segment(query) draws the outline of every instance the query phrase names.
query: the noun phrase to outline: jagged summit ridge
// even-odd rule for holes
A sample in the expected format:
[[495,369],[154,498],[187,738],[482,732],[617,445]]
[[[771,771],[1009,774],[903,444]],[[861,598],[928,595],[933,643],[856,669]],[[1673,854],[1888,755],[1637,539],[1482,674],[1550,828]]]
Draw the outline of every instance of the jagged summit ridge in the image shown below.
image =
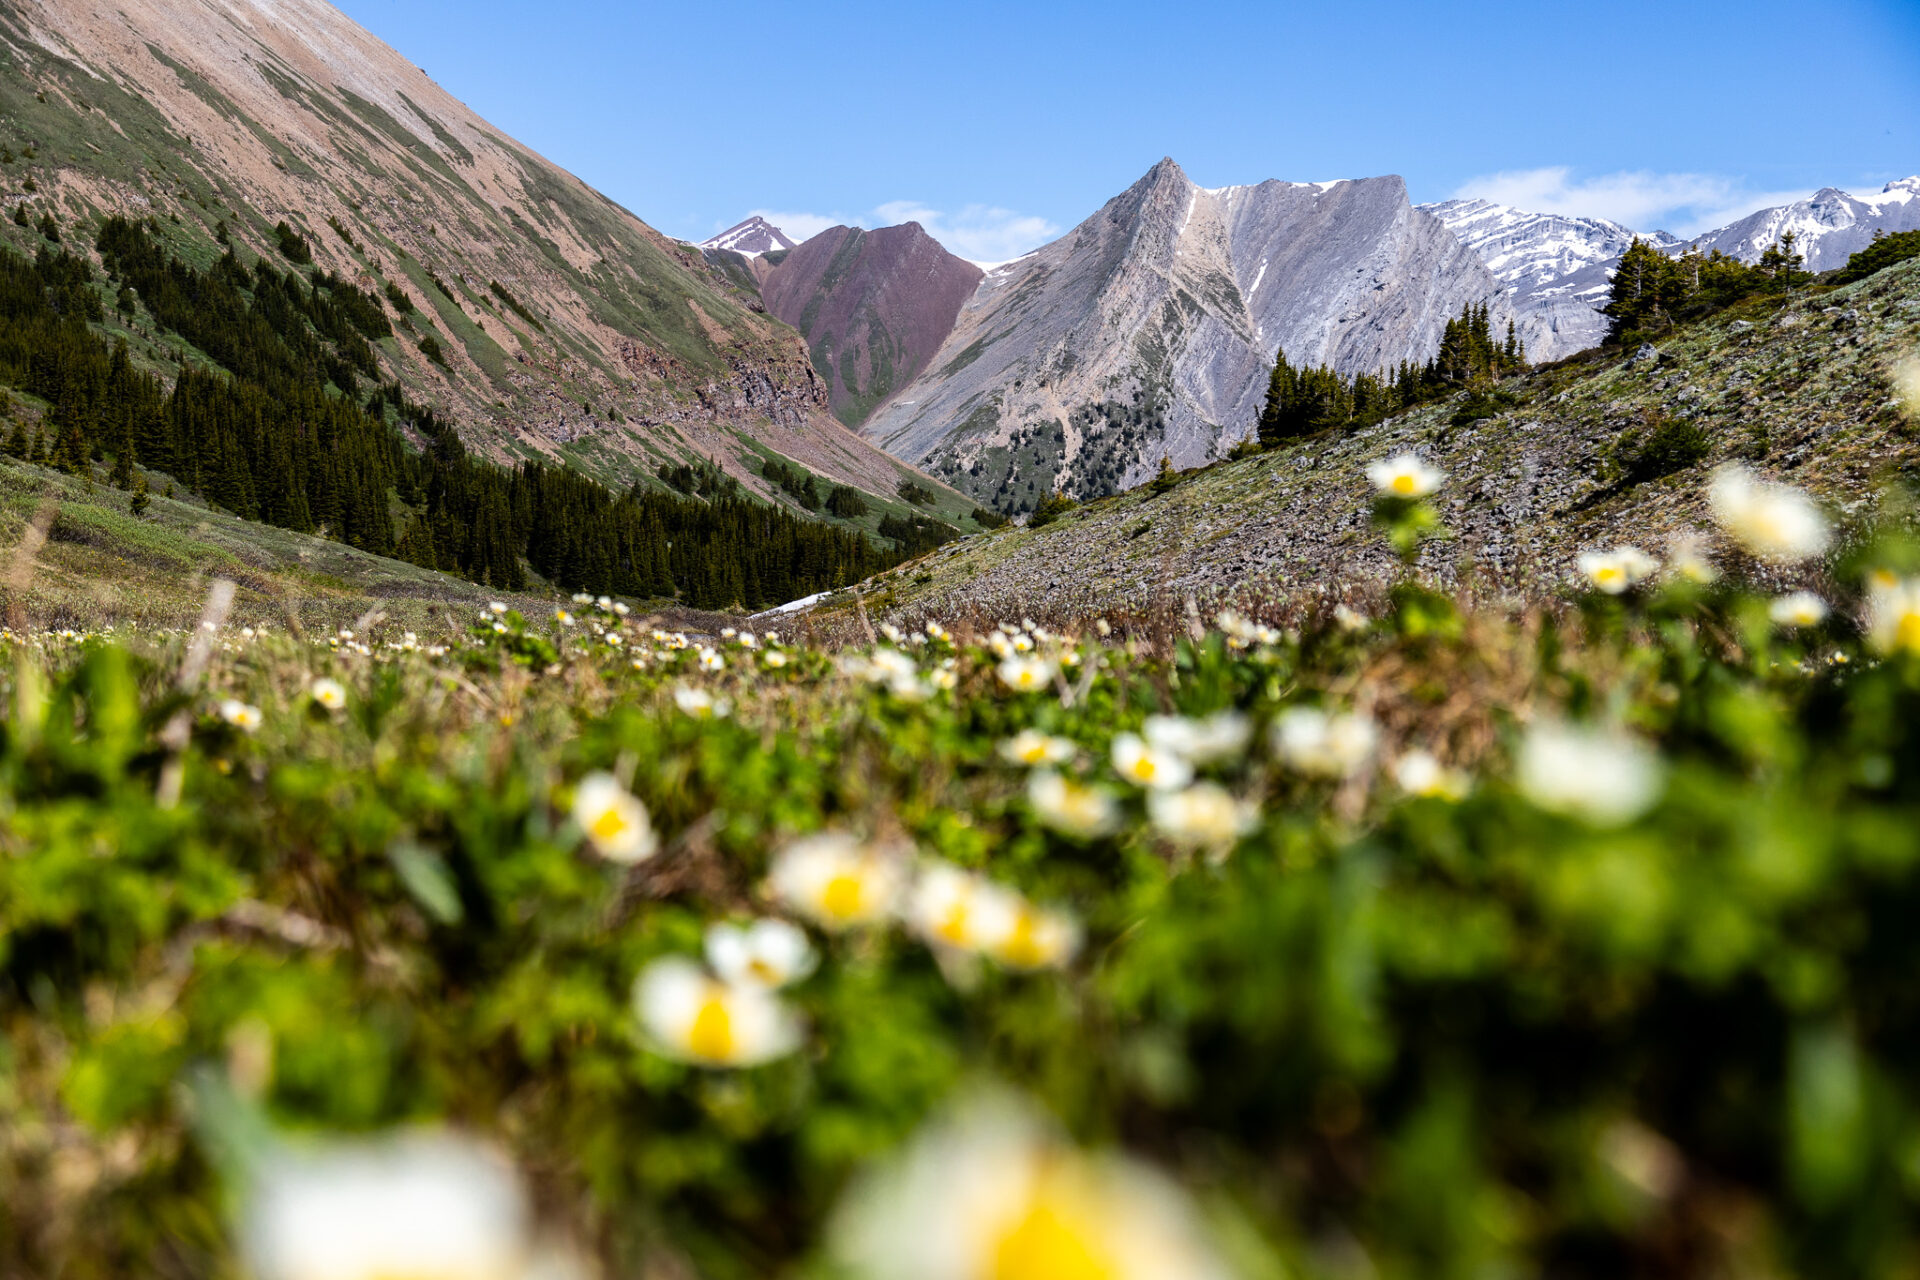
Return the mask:
[[1553,360],[1601,343],[1608,323],[1597,309],[1606,304],[1613,267],[1635,237],[1669,253],[1718,251],[1747,262],[1756,262],[1769,246],[1791,232],[1808,270],[1819,272],[1843,266],[1851,255],[1869,246],[1875,234],[1920,229],[1920,175],[1887,182],[1879,191],[1860,197],[1829,186],[1803,201],[1758,211],[1729,225],[1686,240],[1662,231],[1638,232],[1606,219],[1529,212],[1483,200],[1454,199],[1418,206],[1446,223],[1484,262],[1510,294],[1520,335],[1532,360]]
[[1531,361],[1552,361],[1596,345],[1605,337],[1608,322],[1596,309],[1605,304],[1612,265],[1637,237],[1667,249],[1683,242],[1664,231],[1641,233],[1609,219],[1528,212],[1482,199],[1456,199],[1417,206],[1445,223],[1509,291],[1518,333]]
[[1862,197],[1828,186],[1807,199],[1757,212],[1727,226],[1700,236],[1688,243],[1704,252],[1715,250],[1753,262],[1772,244],[1792,232],[1808,271],[1820,272],[1844,266],[1850,256],[1869,246],[1876,231],[1890,233],[1920,229],[1920,175],[1889,182],[1878,192]]
[[735,252],[751,258],[774,250],[790,250],[798,247],[783,231],[760,216],[754,215],[698,245],[701,250],[718,250]]
[[867,432],[897,456],[921,462],[982,498],[1015,507],[1056,484],[1082,496],[1127,487],[1152,475],[1164,455],[1183,468],[1218,457],[1251,432],[1277,349],[1299,364],[1327,364],[1350,374],[1430,357],[1447,320],[1471,303],[1500,302],[1496,279],[1439,220],[1412,208],[1400,177],[1201,188],[1167,157],[1081,224],[1036,252],[986,273],[926,371],[867,422]]

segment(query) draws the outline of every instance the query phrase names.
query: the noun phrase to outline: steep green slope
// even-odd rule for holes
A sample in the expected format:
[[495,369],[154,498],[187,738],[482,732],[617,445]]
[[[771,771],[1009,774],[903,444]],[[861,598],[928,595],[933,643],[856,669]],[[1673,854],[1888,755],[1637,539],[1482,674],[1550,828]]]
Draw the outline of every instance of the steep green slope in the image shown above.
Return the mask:
[[[799,336],[743,299],[694,249],[666,239],[586,185],[493,129],[416,68],[319,0],[264,5],[120,0],[104,11],[28,0],[0,0],[0,201],[71,227],[96,225],[105,214],[155,218],[187,260],[209,264],[227,242],[278,260],[281,223],[305,245],[298,255],[385,300],[397,333],[378,350],[381,375],[457,422],[468,441],[496,458],[559,457],[582,443],[586,468],[613,484],[651,473],[658,462],[713,458],[755,488],[743,436],[804,458],[811,468],[879,494],[915,473],[837,427]],[[0,234],[30,250],[29,232],[6,222]]]

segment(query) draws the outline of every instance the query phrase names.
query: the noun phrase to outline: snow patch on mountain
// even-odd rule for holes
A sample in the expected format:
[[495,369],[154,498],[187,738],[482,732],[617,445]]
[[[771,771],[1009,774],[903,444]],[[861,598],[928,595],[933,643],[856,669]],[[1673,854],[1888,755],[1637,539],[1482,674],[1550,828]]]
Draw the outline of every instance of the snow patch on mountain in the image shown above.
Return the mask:
[[751,258],[775,250],[791,250],[797,245],[780,229],[756,214],[700,244],[700,250],[723,250],[738,253]]

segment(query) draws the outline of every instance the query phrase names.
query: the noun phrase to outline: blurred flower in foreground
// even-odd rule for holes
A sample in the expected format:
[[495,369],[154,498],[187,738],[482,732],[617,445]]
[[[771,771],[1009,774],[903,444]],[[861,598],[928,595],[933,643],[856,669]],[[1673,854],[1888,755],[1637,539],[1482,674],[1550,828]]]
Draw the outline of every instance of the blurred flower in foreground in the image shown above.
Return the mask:
[[1824,553],[1831,539],[1828,521],[1810,497],[1796,488],[1760,480],[1745,468],[1735,465],[1719,468],[1709,487],[1709,501],[1716,521],[1751,553],[1762,559],[1779,562],[1803,560]]
[[1675,576],[1697,585],[1709,585],[1718,579],[1719,571],[1707,554],[1704,541],[1699,535],[1690,534],[1676,538],[1670,543],[1668,565],[1670,570]]
[[320,678],[313,681],[310,687],[310,693],[314,702],[329,711],[335,711],[344,707],[346,700],[346,691],[338,681],[328,678]]
[[1607,594],[1621,594],[1651,576],[1659,567],[1659,562],[1637,547],[1621,546],[1610,552],[1588,552],[1580,555],[1577,562],[1581,573],[1595,588]]
[[1128,733],[1116,736],[1112,742],[1111,757],[1113,766],[1122,778],[1140,787],[1154,789],[1175,789],[1185,786],[1192,778],[1192,768],[1184,759],[1168,751],[1151,747],[1138,735]]
[[1013,920],[1005,934],[991,949],[990,954],[1002,964],[1011,968],[1030,970],[1062,966],[1071,960],[1079,947],[1081,934],[1078,922],[1064,911],[1039,906],[1013,894]]
[[1335,623],[1341,630],[1350,634],[1357,634],[1365,631],[1370,625],[1370,620],[1365,614],[1344,603],[1335,606],[1332,616]]
[[727,982],[744,985],[756,984],[775,990],[807,977],[818,961],[803,929],[783,919],[765,918],[743,925],[720,922],[709,925],[705,937],[705,955],[713,971]]
[[[1281,633],[1271,627],[1257,623],[1232,610],[1226,610],[1217,615],[1216,623],[1228,638],[1229,647],[1238,650],[1244,649],[1256,644],[1265,645],[1278,644],[1282,638]],[[1109,634],[1111,625],[1102,619],[1097,621],[1096,628],[1102,636]]]
[[1078,749],[1071,739],[1049,735],[1034,729],[1025,729],[1000,744],[1000,753],[1008,762],[1027,766],[1064,763],[1072,758]]
[[1183,789],[1151,793],[1147,800],[1149,818],[1156,830],[1177,844],[1225,851],[1254,825],[1258,818],[1258,807],[1250,802],[1238,800],[1221,785],[1203,781]]
[[388,1276],[430,1280],[521,1280],[531,1274],[533,1263],[529,1212],[519,1181],[508,1164],[483,1147],[448,1135],[421,1134],[380,1143],[337,1143],[316,1150],[274,1156],[258,1171],[243,1214],[242,1249],[255,1280],[379,1280]]
[[1038,658],[1010,656],[1000,663],[997,669],[998,678],[1009,688],[1021,692],[1029,692],[1044,688],[1054,678],[1055,668],[1051,662]]
[[628,864],[644,861],[655,853],[657,844],[645,805],[609,773],[595,772],[584,777],[576,788],[573,810],[574,818],[597,853],[611,861]]
[[742,1067],[760,1064],[791,1052],[800,1043],[799,1023],[768,987],[759,985],[733,984],[713,978],[694,961],[674,955],[654,961],[637,978],[634,989],[635,1009],[650,1047],[668,1056],[700,1065],[718,1067]]
[[1520,747],[1516,781],[1523,794],[1541,808],[1579,818],[1594,826],[1618,826],[1633,821],[1653,805],[1663,785],[1661,762],[1655,752],[1644,744],[1621,733],[1561,724],[1549,724],[1532,727]]
[[1769,617],[1777,626],[1800,628],[1818,626],[1827,616],[1829,611],[1825,601],[1820,596],[1808,591],[1798,591],[1774,598],[1769,604]]
[[1379,492],[1399,498],[1412,499],[1426,496],[1436,490],[1445,478],[1445,473],[1423,462],[1411,452],[1405,452],[1390,459],[1373,463],[1366,468],[1366,475]]
[[259,728],[263,721],[262,712],[258,708],[235,699],[226,699],[219,704],[218,713],[221,719],[230,725],[249,733]]
[[776,856],[769,875],[769,887],[785,904],[832,930],[878,921],[890,913],[903,887],[904,876],[899,860],[879,852],[844,832],[825,832],[801,838],[789,844]]
[[1370,718],[1356,713],[1328,713],[1315,708],[1295,707],[1282,712],[1272,727],[1273,746],[1282,761],[1299,772],[1318,777],[1344,778],[1356,773],[1372,754],[1378,735]]
[[1084,839],[1105,834],[1115,826],[1118,818],[1118,807],[1112,796],[1106,791],[1073,781],[1051,771],[1042,770],[1030,775],[1027,792],[1029,802],[1042,824],[1065,834]]
[[1911,420],[1920,421],[1920,355],[1911,355],[1896,363],[1892,375],[1892,384],[1895,395],[1907,417]]
[[674,702],[682,712],[696,719],[725,718],[731,710],[731,704],[726,698],[716,698],[705,690],[684,686],[677,686],[673,693]]
[[1443,765],[1435,756],[1425,750],[1415,749],[1403,754],[1393,766],[1394,780],[1401,790],[1412,796],[1457,801],[1464,798],[1471,789],[1471,779],[1464,771]]
[[1868,595],[1868,630],[1875,647],[1884,652],[1906,651],[1920,653],[1920,578],[1898,578],[1890,575],[1877,575],[1870,581]]
[[910,893],[904,915],[909,926],[931,946],[987,954],[1005,942],[1014,926],[1019,904],[1017,896],[980,876],[945,863],[933,863],[922,870]]
[[834,1225],[834,1251],[853,1274],[868,1280],[1224,1280],[1229,1274],[1217,1260],[1181,1190],[1155,1172],[1124,1157],[1088,1154],[1070,1147],[1015,1105],[1000,1100],[976,1100],[918,1137],[901,1157],[855,1184]]
[[1230,758],[1243,753],[1251,736],[1251,726],[1246,717],[1234,711],[1223,711],[1200,719],[1158,715],[1147,717],[1142,731],[1146,742],[1155,749],[1172,753],[1194,765],[1201,766]]

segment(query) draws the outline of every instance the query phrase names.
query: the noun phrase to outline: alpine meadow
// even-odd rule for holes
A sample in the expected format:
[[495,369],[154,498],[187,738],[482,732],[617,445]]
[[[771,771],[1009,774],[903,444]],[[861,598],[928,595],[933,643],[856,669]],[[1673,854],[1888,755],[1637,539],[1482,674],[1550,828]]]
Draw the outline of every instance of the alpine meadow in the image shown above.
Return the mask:
[[[0,1280],[1555,1280],[1920,1277],[1920,177],[1861,174],[1898,123],[1835,109],[1819,146],[1775,121],[1749,164],[1737,120],[1694,121],[1695,78],[1732,99],[1774,72],[1718,0],[1726,41],[1647,120],[1621,80],[1606,117],[1525,111],[1464,139],[1447,79],[1397,82],[1430,17],[1396,0],[1368,18],[1204,0],[1206,19],[1346,33],[1381,59],[1382,98],[1251,133],[1236,102],[1287,116],[1291,85],[1230,86],[1160,14],[1122,0],[1067,58],[1048,5],[987,46],[953,36],[1010,14],[854,3],[691,16],[646,6],[359,5],[406,57],[325,0],[0,0]],[[1561,18],[1516,31],[1513,10],[1469,46],[1514,102],[1544,88]],[[505,119],[649,202],[670,236],[478,114],[410,58],[443,63]],[[1323,146],[1369,157],[1385,110],[1410,172],[1312,182]],[[1243,184],[1203,187],[1143,137],[1142,113]],[[941,169],[1017,194],[897,198]],[[1835,7],[1827,54],[1869,65],[1853,8]],[[1587,168],[1513,170],[1546,130]],[[1906,79],[1856,70],[1861,102],[1913,97]],[[1491,15],[1448,5],[1446,59]],[[556,98],[552,49],[592,21]],[[1635,129],[1652,160],[1604,173]],[[1600,65],[1574,49],[1556,84]]]

